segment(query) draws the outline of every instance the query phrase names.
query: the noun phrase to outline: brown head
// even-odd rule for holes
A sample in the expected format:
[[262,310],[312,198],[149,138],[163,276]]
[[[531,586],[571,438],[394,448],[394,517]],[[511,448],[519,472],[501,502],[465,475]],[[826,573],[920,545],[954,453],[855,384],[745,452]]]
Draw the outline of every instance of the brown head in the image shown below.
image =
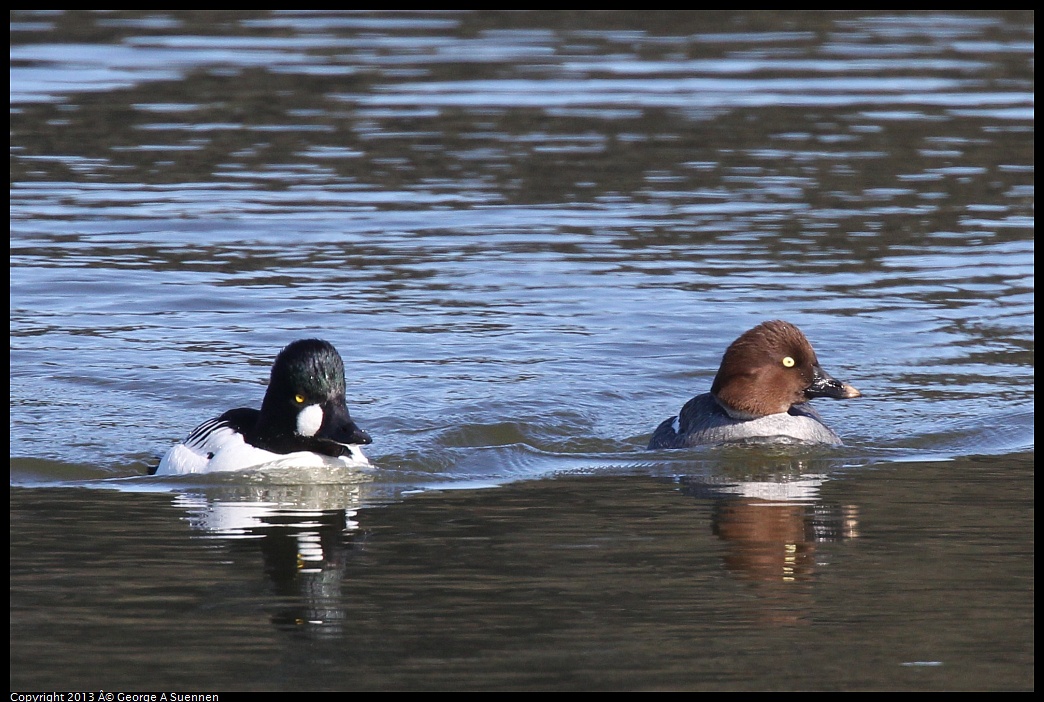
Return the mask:
[[814,350],[804,335],[796,326],[784,321],[776,320],[765,322],[744,333],[729,346],[725,353],[710,392],[733,418],[745,419],[786,412],[793,405],[803,403],[815,397],[828,397],[839,399],[859,397],[861,393],[854,387],[834,379],[820,367]]

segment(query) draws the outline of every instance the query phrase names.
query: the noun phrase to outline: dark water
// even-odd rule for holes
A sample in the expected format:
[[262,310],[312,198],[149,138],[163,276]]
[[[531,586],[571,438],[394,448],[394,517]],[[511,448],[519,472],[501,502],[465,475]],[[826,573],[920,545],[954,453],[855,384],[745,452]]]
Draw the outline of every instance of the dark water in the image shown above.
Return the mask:
[[[1033,225],[1033,12],[640,12],[13,12],[11,16],[11,690],[529,689],[1033,689]],[[350,475],[286,473],[158,480],[146,467],[197,423],[229,407],[259,404],[271,359],[291,339],[326,337],[346,358],[351,413],[372,436],[374,469]],[[864,391],[857,401],[815,403],[847,445],[831,449],[644,451],[651,429],[710,383],[724,347],[743,330],[772,317],[802,326],[827,370]]]

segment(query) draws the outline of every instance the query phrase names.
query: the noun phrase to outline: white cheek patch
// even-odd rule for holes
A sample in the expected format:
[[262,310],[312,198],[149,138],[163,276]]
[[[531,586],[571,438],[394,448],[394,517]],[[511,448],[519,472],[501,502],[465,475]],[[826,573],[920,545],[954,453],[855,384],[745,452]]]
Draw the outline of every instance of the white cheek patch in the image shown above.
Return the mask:
[[674,421],[672,423],[672,428],[675,434],[678,434],[680,431],[680,415],[674,417]]
[[321,405],[312,404],[302,409],[297,416],[296,428],[299,435],[310,437],[315,435],[322,425],[324,416]]

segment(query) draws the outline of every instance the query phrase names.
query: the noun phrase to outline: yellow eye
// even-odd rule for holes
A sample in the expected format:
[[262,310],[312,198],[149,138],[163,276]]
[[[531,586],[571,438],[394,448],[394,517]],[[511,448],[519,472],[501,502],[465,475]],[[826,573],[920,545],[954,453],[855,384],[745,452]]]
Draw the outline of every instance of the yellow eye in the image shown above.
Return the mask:
[[294,397],[294,402],[299,405],[301,405],[305,403],[306,399],[302,394],[296,394]]
[[795,365],[795,361],[792,357],[788,356],[782,359],[782,363],[785,367],[790,368]]

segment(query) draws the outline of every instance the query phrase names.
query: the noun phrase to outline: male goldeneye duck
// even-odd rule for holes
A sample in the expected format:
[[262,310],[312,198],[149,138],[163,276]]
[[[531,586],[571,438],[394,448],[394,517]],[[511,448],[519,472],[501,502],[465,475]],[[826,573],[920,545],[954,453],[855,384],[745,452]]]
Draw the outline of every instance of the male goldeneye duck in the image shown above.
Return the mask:
[[357,426],[351,418],[345,402],[345,372],[341,357],[330,343],[316,339],[294,341],[280,352],[272,367],[270,381],[260,410],[245,408],[233,409],[200,425],[182,442],[172,446],[152,473],[160,475],[237,471],[272,465],[289,467],[354,466],[370,465],[358,446],[372,443],[371,437]]
[[844,399],[862,396],[859,390],[831,377],[819,364],[814,350],[802,332],[792,324],[779,320],[765,322],[744,333],[727,348],[709,393],[699,395],[688,401],[677,415],[659,424],[650,441],[648,449],[684,448],[699,445],[743,441],[794,441],[817,444],[842,444],[841,438],[825,425],[816,411],[803,403],[817,397]]

